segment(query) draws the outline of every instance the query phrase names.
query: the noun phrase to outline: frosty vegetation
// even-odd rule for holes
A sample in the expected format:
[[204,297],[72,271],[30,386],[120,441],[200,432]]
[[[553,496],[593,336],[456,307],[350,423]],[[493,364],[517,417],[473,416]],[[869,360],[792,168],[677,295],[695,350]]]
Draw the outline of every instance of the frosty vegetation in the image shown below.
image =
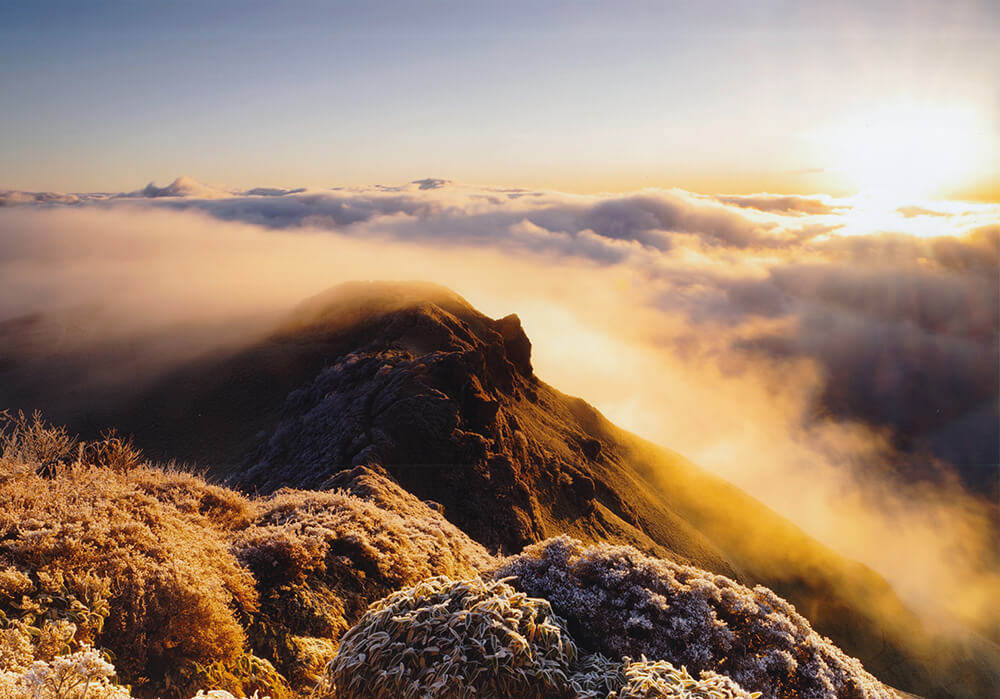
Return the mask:
[[746,698],[750,689],[771,697],[846,699],[892,696],[854,660],[817,635],[790,606],[765,588],[748,589],[720,576],[646,556],[629,547],[586,546],[567,538],[549,540],[501,562],[374,465],[340,473],[322,492],[284,489],[267,498],[250,498],[178,468],[150,466],[129,441],[112,434],[86,444],[34,417],[0,415],[0,699],[166,699],[426,697],[503,696],[579,699],[630,699],[639,697]]
[[588,546],[567,537],[558,537],[527,548],[521,554],[507,559],[493,574],[498,577],[514,576],[513,585],[530,594],[548,599],[557,613],[568,619],[568,627],[580,644],[611,657],[640,656],[661,659],[695,672],[709,671],[727,676],[746,689],[760,692],[767,698],[800,697],[804,699],[888,699],[894,696],[856,661],[817,633],[791,605],[761,585],[751,589],[720,575],[644,555],[630,546]]
[[[251,499],[181,470],[148,466],[130,443],[115,436],[85,444],[34,417],[4,415],[0,421],[0,663],[7,686],[28,687],[22,675],[59,658],[89,659],[96,649],[115,663],[117,678],[137,696],[186,699],[201,689],[226,690],[236,696],[267,695],[274,699],[305,696],[312,690],[335,651],[337,638],[363,614],[369,603],[401,587],[438,573],[467,577],[496,562],[488,553],[423,502],[403,490],[377,469],[356,469],[343,477],[341,490],[321,492],[284,490],[267,499]],[[80,685],[92,699],[107,674]],[[39,699],[77,699],[73,694],[55,694],[45,689]],[[68,668],[62,659],[53,671]]]
[[486,582],[478,578],[458,582],[439,576],[398,592],[374,604],[358,625],[343,636],[338,654],[329,666],[326,681],[319,693],[321,699],[397,699],[497,697],[517,697],[523,699],[626,699],[643,697],[724,699],[753,697],[730,680],[713,674],[699,681],[666,662],[612,662],[597,655],[578,660],[578,648],[546,600],[528,597],[501,580]]
[[255,521],[232,539],[236,556],[256,577],[261,594],[260,607],[251,624],[250,633],[257,653],[274,661],[278,669],[298,687],[315,686],[336,649],[336,641],[365,611],[369,603],[403,587],[438,574],[467,577],[495,564],[493,557],[440,515],[377,470],[360,467],[341,475],[346,490],[316,492],[284,489],[259,503]]

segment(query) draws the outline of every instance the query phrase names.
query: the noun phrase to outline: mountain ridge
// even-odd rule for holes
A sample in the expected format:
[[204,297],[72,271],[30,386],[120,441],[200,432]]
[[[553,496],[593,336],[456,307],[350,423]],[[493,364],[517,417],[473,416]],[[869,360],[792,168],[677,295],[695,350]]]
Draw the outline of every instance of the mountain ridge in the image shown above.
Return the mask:
[[494,552],[511,553],[555,535],[568,534],[585,542],[629,544],[646,553],[702,568],[749,584],[764,584],[791,600],[819,631],[859,658],[882,680],[931,697],[972,696],[990,680],[972,676],[970,693],[951,694],[937,674],[943,666],[916,656],[907,641],[927,635],[884,580],[863,566],[837,555],[743,492],[671,452],[619,429],[585,401],[564,395],[534,376],[530,360],[530,341],[514,314],[493,321],[452,291],[426,283],[359,282],[340,286],[303,302],[248,345],[186,362],[143,386],[104,416],[157,458],[174,458],[214,466],[213,474],[249,492],[270,493],[284,487],[320,489],[336,487],[339,473],[376,463],[409,492],[430,503],[475,540]]

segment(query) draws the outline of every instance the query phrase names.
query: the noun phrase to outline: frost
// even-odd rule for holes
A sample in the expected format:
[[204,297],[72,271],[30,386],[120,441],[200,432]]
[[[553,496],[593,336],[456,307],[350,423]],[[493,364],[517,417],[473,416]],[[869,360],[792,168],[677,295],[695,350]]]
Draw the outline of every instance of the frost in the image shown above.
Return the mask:
[[632,547],[604,545],[587,546],[566,536],[539,543],[504,561],[492,575],[499,578],[514,577],[512,584],[529,594],[548,599],[580,644],[611,657],[642,656],[662,660],[694,672],[725,674],[744,688],[774,699],[793,696],[803,699],[887,699],[895,696],[862,668],[859,662],[816,633],[790,604],[765,587],[748,588],[723,576],[644,555]]

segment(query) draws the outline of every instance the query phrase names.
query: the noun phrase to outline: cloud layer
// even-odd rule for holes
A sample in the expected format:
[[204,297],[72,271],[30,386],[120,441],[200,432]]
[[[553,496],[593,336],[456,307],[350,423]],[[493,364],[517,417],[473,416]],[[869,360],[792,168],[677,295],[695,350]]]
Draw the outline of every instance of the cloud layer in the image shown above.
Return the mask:
[[154,325],[228,322],[252,314],[278,312],[323,288],[354,278],[427,279],[450,286],[493,316],[518,311],[535,345],[535,366],[543,379],[593,402],[613,419],[731,479],[826,542],[881,571],[914,603],[941,604],[941,588],[956,590],[945,611],[969,619],[978,615],[1000,579],[993,542],[998,481],[999,207],[943,202],[878,212],[862,200],[770,195],[706,196],[677,190],[595,195],[466,186],[432,178],[397,187],[314,189],[257,188],[237,193],[184,179],[119,195],[0,193],[0,318],[85,304],[109,310],[98,334]]

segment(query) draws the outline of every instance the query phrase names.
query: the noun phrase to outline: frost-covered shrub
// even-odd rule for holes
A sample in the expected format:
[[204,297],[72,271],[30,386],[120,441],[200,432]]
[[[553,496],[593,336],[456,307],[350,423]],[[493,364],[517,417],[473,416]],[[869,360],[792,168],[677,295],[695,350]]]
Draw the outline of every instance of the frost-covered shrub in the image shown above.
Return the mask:
[[[140,683],[147,678],[154,687],[168,671],[192,662],[232,661],[242,653],[245,639],[239,617],[250,614],[258,604],[253,578],[235,559],[222,529],[208,524],[208,517],[183,511],[162,494],[174,476],[129,462],[124,445],[87,451],[57,428],[46,427],[39,419],[18,418],[3,424],[0,489],[0,627],[23,626],[34,634],[61,620],[73,625],[73,633],[56,649],[33,648],[37,659],[50,660],[53,652],[76,650],[84,642],[111,650],[128,682]],[[85,463],[76,458],[85,453],[96,459],[103,453],[119,453],[117,466]],[[27,463],[28,469],[13,468],[16,463]]]
[[144,461],[141,451],[134,444],[131,437],[121,437],[113,429],[103,435],[101,439],[80,444],[77,455],[77,463],[98,466],[125,473],[142,465]]
[[427,697],[470,697],[569,698],[574,696],[568,677],[577,649],[546,601],[530,598],[501,581],[485,582],[478,578],[458,582],[439,576],[398,592],[375,604],[356,626],[343,636],[337,655],[330,664],[321,697],[341,699],[397,699]]
[[644,658],[639,661],[632,661],[629,657],[617,662],[598,653],[582,655],[573,668],[570,683],[578,699],[756,699],[760,694],[747,692],[729,678],[707,671],[702,673],[700,679],[693,678],[685,668],[678,669],[666,661],[649,661]]
[[494,558],[432,508],[404,490],[377,468],[359,467],[343,474],[335,491],[301,491],[285,489],[258,503],[259,513],[250,526],[236,534],[233,549],[258,580],[261,604],[248,633],[254,652],[273,661],[277,667],[297,688],[314,685],[337,649],[335,642],[365,611],[370,603],[393,591],[432,576],[469,577],[496,563]]
[[14,638],[20,635],[30,640],[32,660],[50,660],[56,656],[78,650],[84,645],[92,645],[100,632],[109,613],[110,582],[86,571],[66,574],[61,571],[35,570],[30,576],[16,567],[0,567],[0,666],[10,667],[10,661],[4,662],[5,649],[10,648]]
[[0,695],[5,699],[132,699],[129,690],[112,682],[115,672],[114,666],[92,648],[86,647],[71,654],[57,656],[48,662],[39,660],[26,669],[0,670]]
[[167,674],[169,685],[174,696],[187,697],[197,692],[204,692],[203,687],[213,688],[207,694],[212,697],[255,697],[266,696],[272,699],[290,699],[296,695],[291,691],[285,678],[281,676],[270,662],[249,653],[243,653],[233,660],[225,662],[218,661],[207,664],[191,662],[175,668]]
[[37,411],[30,418],[21,412],[13,414],[5,410],[0,412],[0,480],[15,477],[27,472],[39,470],[51,470],[68,461],[77,445],[77,441],[62,427],[52,426],[44,422]]
[[[177,509],[142,492],[129,480],[130,476],[103,468],[77,467],[47,478],[32,474],[0,484],[0,566],[32,571],[32,577],[69,571],[111,583],[108,617],[97,641],[121,659],[121,669],[134,677],[149,671],[150,666],[166,668],[187,661],[209,661],[233,657],[242,649],[244,637],[233,607],[249,610],[257,604],[252,577],[236,561],[223,537],[210,528],[195,528]],[[5,604],[0,590],[0,608]]]
[[[134,699],[129,688],[115,683],[115,668],[104,656],[89,646],[84,646],[79,650],[70,654],[60,655],[48,661],[38,660],[25,668],[0,667],[0,699]],[[199,690],[191,699],[238,699],[226,690],[213,689],[208,691]],[[247,699],[271,699],[254,691]]]
[[684,667],[679,669],[666,661],[649,661],[644,658],[639,661],[633,661],[626,657],[622,665],[623,683],[621,687],[607,695],[607,699],[757,699],[761,694],[747,692],[728,677],[708,671],[701,673],[699,680],[692,677]]
[[461,577],[476,573],[495,562],[485,550],[437,512],[373,468],[359,467],[343,476],[352,490],[314,491],[282,489],[260,504],[260,511],[253,523],[236,538],[235,548],[241,560],[247,563],[259,579],[293,582],[325,570],[333,557],[348,556],[369,576],[399,587],[435,575]]
[[130,476],[130,483],[140,491],[153,497],[158,501],[171,506],[197,526],[204,526],[227,533],[247,527],[258,513],[256,503],[241,494],[228,488],[208,483],[201,476],[170,466],[160,469],[136,469]]
[[747,588],[723,576],[644,555],[630,546],[587,546],[566,536],[539,543],[504,561],[493,574],[496,578],[516,577],[512,584],[529,594],[548,599],[557,613],[568,619],[569,630],[581,645],[611,657],[642,656],[665,660],[695,672],[711,671],[727,676],[745,688],[776,699],[793,696],[805,699],[868,699],[894,696],[854,660],[816,632],[791,605],[764,587]]

